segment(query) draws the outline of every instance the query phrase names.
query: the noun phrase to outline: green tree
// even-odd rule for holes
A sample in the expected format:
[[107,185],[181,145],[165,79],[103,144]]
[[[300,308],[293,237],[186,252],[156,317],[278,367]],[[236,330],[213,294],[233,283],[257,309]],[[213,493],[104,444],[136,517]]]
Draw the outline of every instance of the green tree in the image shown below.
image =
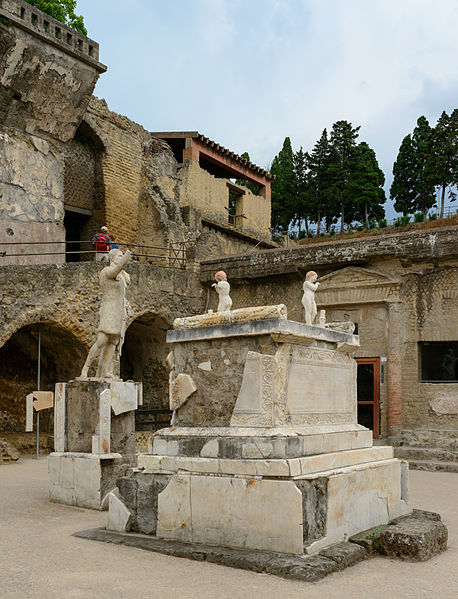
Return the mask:
[[87,36],[87,31],[84,25],[83,17],[75,14],[77,0],[25,0],[30,4],[61,22],[81,33]]
[[324,129],[322,135],[315,145],[312,151],[308,156],[307,190],[308,194],[308,201],[310,220],[317,223],[317,235],[320,234],[322,219],[325,219],[328,225],[335,217],[338,210],[336,202],[337,186],[337,170],[336,166],[338,162],[336,151],[330,144],[328,137],[327,130]]
[[347,121],[342,120],[334,123],[331,133],[330,138],[331,145],[335,151],[334,155],[335,163],[333,166],[337,180],[336,189],[336,198],[340,206],[341,230],[343,234],[344,226],[345,221],[351,222],[351,213],[349,219],[346,216],[347,209],[351,209],[351,198],[349,190],[349,183],[353,166],[356,145],[356,141],[360,127],[354,127]]
[[383,187],[385,181],[385,177],[383,171],[379,167],[375,152],[369,146],[366,142],[361,142],[355,149],[353,166],[349,183],[349,194],[352,199],[352,216],[354,219],[364,223],[367,230],[369,227],[369,219],[375,219],[380,220],[386,215],[383,206],[386,200],[385,193]]
[[414,210],[422,211],[425,217],[429,210],[435,203],[435,198],[432,166],[429,157],[432,147],[432,130],[426,118],[422,115],[417,121],[417,125],[414,130],[412,136],[412,145],[414,154],[415,180],[414,191],[415,193]]
[[402,212],[403,216],[413,213],[415,208],[415,183],[416,175],[414,150],[410,134],[405,136],[402,142],[395,162],[393,166],[393,172],[394,178],[390,190],[390,196],[394,203],[394,207],[397,212]]
[[447,188],[449,200],[453,202],[456,198],[456,193],[454,189],[458,184],[458,109],[455,109],[450,116],[443,112],[432,132],[431,143],[431,150],[428,159],[428,171],[430,172],[433,185],[438,191],[440,195],[440,219],[444,214],[445,199]]
[[[246,187],[255,195],[259,195],[260,187],[253,182],[245,179],[236,179],[235,182],[236,184],[241,185]],[[248,152],[244,152],[241,156],[241,157],[249,162],[251,162],[251,160]]]
[[284,141],[282,149],[279,153],[273,160],[271,167],[271,173],[275,178],[271,181],[272,199],[272,227],[276,230],[287,230],[292,219],[295,213],[295,204],[296,182],[295,178],[293,153],[290,138],[286,137]]
[[309,210],[307,176],[307,165],[308,157],[306,152],[304,152],[302,146],[298,151],[294,153],[293,158],[296,190],[295,193],[295,217],[297,221],[299,232],[301,232],[301,222],[304,220],[306,230],[308,233],[308,222]]

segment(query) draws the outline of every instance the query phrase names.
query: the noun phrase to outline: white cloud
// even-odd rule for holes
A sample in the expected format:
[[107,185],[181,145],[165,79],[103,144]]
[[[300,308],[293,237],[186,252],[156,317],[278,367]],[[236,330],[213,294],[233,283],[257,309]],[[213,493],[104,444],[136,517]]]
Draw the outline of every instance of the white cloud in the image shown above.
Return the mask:
[[196,129],[238,152],[248,151],[253,160],[264,167],[280,149],[285,136],[290,136],[295,147],[311,148],[325,127],[329,129],[336,120],[345,119],[361,127],[360,134],[376,151],[385,174],[389,175],[402,138],[414,128],[417,117],[424,113],[433,124],[444,108],[448,112],[457,106],[458,84],[456,77],[456,32],[458,28],[458,5],[455,0],[376,0],[176,0],[167,4],[154,0],[133,0],[126,20],[122,0],[78,0],[78,10],[85,15],[90,34],[101,43],[101,55],[110,68],[97,86],[97,93],[106,97],[109,105],[150,129]]

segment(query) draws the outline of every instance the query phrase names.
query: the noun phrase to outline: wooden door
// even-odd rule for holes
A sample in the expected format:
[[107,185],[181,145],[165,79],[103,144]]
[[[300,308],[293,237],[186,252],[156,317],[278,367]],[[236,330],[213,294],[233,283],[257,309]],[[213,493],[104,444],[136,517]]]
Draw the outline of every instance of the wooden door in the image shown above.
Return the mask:
[[379,398],[380,396],[380,358],[355,358],[358,365],[357,372],[357,393],[358,423],[372,430],[375,439],[379,436],[380,426]]

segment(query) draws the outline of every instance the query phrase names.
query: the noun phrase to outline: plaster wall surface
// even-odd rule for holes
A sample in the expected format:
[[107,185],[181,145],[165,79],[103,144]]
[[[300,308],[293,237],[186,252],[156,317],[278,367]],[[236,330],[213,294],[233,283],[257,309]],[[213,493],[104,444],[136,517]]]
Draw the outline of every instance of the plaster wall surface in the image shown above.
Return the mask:
[[[226,179],[216,177],[199,167],[198,163],[192,160],[188,160],[180,167],[178,174],[180,181],[180,206],[192,206],[207,216],[224,223],[228,223],[229,191]],[[237,221],[237,226],[260,238],[270,238],[270,201],[262,196],[255,195],[246,188],[238,206],[237,214],[244,214],[246,219],[240,217]]]

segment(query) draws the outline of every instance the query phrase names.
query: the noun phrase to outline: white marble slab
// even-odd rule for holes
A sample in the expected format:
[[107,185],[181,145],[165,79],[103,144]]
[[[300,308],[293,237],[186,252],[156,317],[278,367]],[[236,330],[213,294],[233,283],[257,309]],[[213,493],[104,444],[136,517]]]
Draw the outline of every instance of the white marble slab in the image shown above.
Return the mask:
[[58,452],[64,452],[66,449],[66,434],[65,430],[66,408],[66,383],[56,383],[55,388],[54,411],[54,450]]
[[100,393],[99,400],[99,420],[96,432],[96,439],[95,443],[93,438],[92,452],[99,454],[109,454],[110,452],[111,413],[111,393],[110,389],[106,389]]
[[110,384],[111,398],[111,406],[115,415],[118,415],[127,412],[136,410],[138,406],[138,390],[134,382],[114,381]]
[[31,393],[26,396],[26,423],[25,432],[33,432],[33,393]]
[[359,532],[385,524],[392,519],[410,513],[411,510],[401,498],[401,461],[396,459],[391,459],[344,469],[339,473],[320,473],[320,477],[329,475],[326,526],[326,536],[306,547],[307,553],[315,553],[330,545],[344,540]]
[[205,476],[185,476],[180,474],[174,476],[168,486],[158,497],[158,518],[157,537],[191,542],[270,551],[294,554],[301,554],[303,550],[302,494],[292,481],[284,481]]
[[112,491],[108,495],[108,516],[107,529],[119,532],[127,532],[129,521],[131,517],[131,512],[124,504],[119,497],[118,494]]

